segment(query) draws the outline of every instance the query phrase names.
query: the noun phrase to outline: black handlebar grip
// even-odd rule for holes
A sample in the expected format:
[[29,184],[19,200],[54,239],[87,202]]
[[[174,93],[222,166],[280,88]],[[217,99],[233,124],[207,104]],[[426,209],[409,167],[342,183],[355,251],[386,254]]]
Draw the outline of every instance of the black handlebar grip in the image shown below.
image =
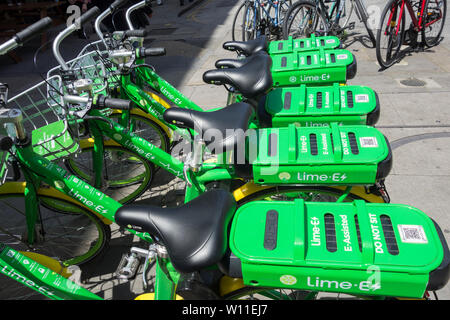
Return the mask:
[[101,10],[96,6],[90,9],[78,18],[76,19],[74,23],[80,26],[81,26],[91,20],[95,17],[99,15],[101,12]]
[[142,29],[138,30],[128,30],[124,32],[125,37],[145,37],[147,35],[147,31],[145,29]]
[[162,56],[166,54],[166,52],[165,48],[159,47],[155,48],[141,48],[140,53],[140,57],[157,56]]
[[109,98],[105,96],[101,95],[99,95],[97,99],[97,101],[96,105],[99,109],[106,108],[116,109],[123,110],[129,110],[134,106],[134,102],[130,100],[119,99],[115,98]]
[[51,26],[52,22],[52,20],[50,17],[46,17],[31,25],[25,29],[17,33],[14,37],[16,41],[18,44],[22,44],[26,42],[46,29]]
[[110,7],[111,11],[115,11],[116,10],[122,6],[127,2],[129,1],[127,0],[117,0],[111,4]]

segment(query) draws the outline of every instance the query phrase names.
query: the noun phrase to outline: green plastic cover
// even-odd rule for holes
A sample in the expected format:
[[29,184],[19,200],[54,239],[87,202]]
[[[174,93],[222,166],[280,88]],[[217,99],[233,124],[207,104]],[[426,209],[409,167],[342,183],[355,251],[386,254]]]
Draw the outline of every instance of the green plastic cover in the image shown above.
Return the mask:
[[265,110],[270,115],[272,122],[272,126],[277,127],[287,126],[290,123],[294,123],[299,126],[328,126],[330,122],[338,122],[341,124],[366,124],[368,115],[376,111],[378,104],[378,100],[375,92],[370,87],[353,85],[345,86],[335,83],[330,86],[310,86],[302,85],[298,87],[284,87],[276,88],[269,93],[265,99]]
[[79,149],[79,145],[72,137],[64,121],[61,120],[36,129],[32,131],[32,144],[36,153],[45,157],[49,160],[53,160],[66,157],[78,151]]
[[311,37],[307,38],[295,39],[291,36],[286,40],[271,41],[269,44],[268,51],[270,55],[291,53],[296,52],[303,52],[317,50],[320,48],[329,49],[335,49],[339,47],[340,41],[338,37],[332,36],[326,36],[316,37],[315,35],[311,35]]
[[309,85],[328,85],[335,82],[344,83],[347,81],[347,74],[351,73],[353,77],[357,70],[353,70],[356,62],[353,55],[350,51],[341,49],[327,50],[320,48],[319,50],[307,52],[298,52],[271,56],[272,60],[272,73],[274,86],[288,86],[304,84]]
[[250,136],[248,154],[252,164],[254,181],[261,184],[324,184],[328,185],[371,184],[375,183],[377,179],[384,178],[389,172],[392,158],[388,142],[382,133],[374,127],[361,125],[349,126],[340,126],[336,123],[331,123],[331,127],[298,127],[293,124],[282,128],[270,128],[257,130],[257,134]]
[[395,204],[373,204],[359,200],[349,203],[324,203],[304,202],[301,198],[294,201],[259,201],[251,202],[239,208],[234,217],[230,238],[230,246],[233,253],[241,260],[244,283],[250,285],[281,287],[306,290],[420,298],[424,294],[431,272],[441,264],[444,256],[443,246],[432,220],[419,210],[410,206]]

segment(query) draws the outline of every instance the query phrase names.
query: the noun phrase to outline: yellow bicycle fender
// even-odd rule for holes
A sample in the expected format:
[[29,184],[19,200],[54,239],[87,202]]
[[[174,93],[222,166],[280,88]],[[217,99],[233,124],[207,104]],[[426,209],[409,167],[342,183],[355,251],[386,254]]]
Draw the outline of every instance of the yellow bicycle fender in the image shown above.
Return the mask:
[[233,195],[236,201],[239,201],[244,198],[254,193],[265,189],[270,188],[270,186],[264,186],[258,185],[253,182],[248,182],[234,191]]
[[228,276],[223,276],[220,280],[220,286],[219,291],[220,289],[220,295],[223,296],[229,293],[245,287],[244,283],[242,278],[232,278]]
[[[264,186],[255,184],[253,181],[247,183],[234,191],[233,195],[236,201],[239,201],[248,196],[262,190],[267,189],[272,187],[270,186]],[[351,191],[352,194],[356,195],[369,202],[376,203],[384,203],[383,199],[379,196],[372,194],[367,194],[365,188],[361,186],[354,186]],[[346,186],[334,186],[333,188],[345,191]]]
[[[144,293],[146,294],[142,294],[136,297],[135,300],[155,300],[155,293]],[[181,296],[177,295],[176,296],[176,300],[184,300]]]
[[28,252],[20,251],[20,253],[35,261],[44,266],[50,269],[56,273],[66,278],[69,278],[72,274],[68,269],[67,267],[63,267],[59,261],[47,256],[40,254],[32,252]]

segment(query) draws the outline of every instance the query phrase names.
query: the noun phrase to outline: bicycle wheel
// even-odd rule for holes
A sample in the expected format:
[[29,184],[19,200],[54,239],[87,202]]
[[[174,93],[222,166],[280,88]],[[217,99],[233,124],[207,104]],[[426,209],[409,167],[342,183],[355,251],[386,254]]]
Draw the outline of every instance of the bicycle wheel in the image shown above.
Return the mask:
[[[132,125],[132,132],[142,138],[146,140],[152,144],[165,152],[169,153],[171,145],[170,143],[170,139],[165,131],[161,127],[161,126],[146,117],[137,114],[131,113],[130,116],[130,122]],[[109,116],[109,118],[117,122],[121,116],[121,113],[114,113]]]
[[[30,247],[27,243],[25,204],[24,193],[0,193],[0,242],[20,251],[34,251],[50,257],[57,257],[64,266],[79,265],[87,262],[99,255],[109,242],[111,235],[109,226],[105,224],[94,214],[82,206],[58,197],[38,195],[39,201],[39,220],[35,229],[36,243]],[[42,204],[43,201],[52,203],[59,202],[67,208],[72,207],[77,214],[56,212]]]
[[[344,5],[343,9],[339,18],[339,23],[341,27],[341,28],[345,28],[347,26],[353,12],[354,5],[354,1],[345,0],[341,0],[339,1],[344,1]],[[329,19],[333,21],[336,17],[337,11],[339,8],[334,9],[331,14]]]
[[368,23],[369,16],[365,7],[361,0],[353,0],[352,3],[355,2],[357,10],[356,11],[358,17],[363,23],[366,29],[374,49],[376,46],[376,37],[375,37],[373,32]]
[[403,41],[405,26],[405,15],[404,11],[400,18],[401,1],[397,0],[390,0],[387,4],[382,13],[379,27],[377,32],[376,45],[376,54],[379,64],[384,68],[388,68],[398,61],[399,57],[399,54]]
[[243,24],[245,12],[245,8],[246,2],[243,2],[239,7],[237,11],[233,20],[232,29],[232,40],[235,41],[242,41],[244,40],[242,31],[243,29]]
[[257,38],[260,34],[261,30],[260,29],[260,19],[259,8],[251,2],[247,2],[245,3],[243,19],[242,30],[243,41],[251,40]]
[[440,36],[442,32],[445,21],[446,13],[446,0],[427,0],[423,14],[422,31],[422,38],[426,46],[430,47],[436,45],[440,40]]
[[[119,202],[124,204],[132,202],[144,193],[149,187],[152,181],[154,174],[154,167],[152,163],[133,152],[120,146],[104,145],[103,178],[104,186],[101,191]],[[65,160],[65,164],[69,171],[90,184],[94,184],[95,170],[93,163],[93,155],[94,149],[92,145],[88,147],[83,147],[80,153]]]
[[313,2],[302,0],[292,5],[286,14],[283,27],[283,38],[287,40],[290,35],[294,38],[308,38],[313,34],[317,36],[323,36],[328,34],[328,25],[326,19]]
[[282,28],[284,21],[286,15],[289,9],[292,4],[291,0],[281,0],[275,5],[268,3],[268,8],[266,9],[268,18],[265,20],[267,24],[267,30],[270,34],[269,41],[279,40],[283,38],[282,32]]
[[281,1],[279,2],[278,17],[278,21],[280,26],[282,26],[284,22],[284,20],[289,10],[292,5],[292,1],[291,0],[287,0],[285,1]]
[[[83,207],[55,196],[38,195],[39,203],[39,220],[36,226],[36,242],[30,247],[27,242],[27,236],[25,210],[25,201],[23,193],[8,193],[6,183],[0,196],[0,242],[5,244],[19,251],[38,253],[56,259],[65,267],[73,265],[82,265],[100,255],[107,246],[111,237],[110,227],[106,225],[94,214]],[[0,300],[7,299],[34,299],[43,297],[37,292],[7,277],[1,277]],[[43,202],[59,203],[67,208],[71,207],[76,214],[61,213],[50,210]]]

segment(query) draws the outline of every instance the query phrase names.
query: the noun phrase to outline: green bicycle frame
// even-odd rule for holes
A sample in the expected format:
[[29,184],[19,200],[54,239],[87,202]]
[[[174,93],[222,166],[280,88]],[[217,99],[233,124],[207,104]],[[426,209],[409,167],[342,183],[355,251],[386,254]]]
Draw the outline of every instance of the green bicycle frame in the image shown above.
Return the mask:
[[[79,202],[96,214],[114,222],[114,215],[122,205],[85,182],[65,170],[54,163],[35,153],[30,145],[28,146],[16,148],[16,157],[24,168],[27,185],[25,193],[27,224],[31,236],[34,232],[34,224],[37,220],[38,215],[36,186],[42,181],[59,191]],[[53,271],[49,268],[42,265],[9,247],[0,243],[0,271],[7,276],[33,289],[51,299],[99,299],[99,297]],[[175,285],[178,276],[168,260],[161,260],[157,266],[157,299],[173,299]],[[148,242],[152,242],[151,237],[146,233],[139,232],[129,229],[131,233]],[[143,139],[132,136],[132,140],[137,139]]]

